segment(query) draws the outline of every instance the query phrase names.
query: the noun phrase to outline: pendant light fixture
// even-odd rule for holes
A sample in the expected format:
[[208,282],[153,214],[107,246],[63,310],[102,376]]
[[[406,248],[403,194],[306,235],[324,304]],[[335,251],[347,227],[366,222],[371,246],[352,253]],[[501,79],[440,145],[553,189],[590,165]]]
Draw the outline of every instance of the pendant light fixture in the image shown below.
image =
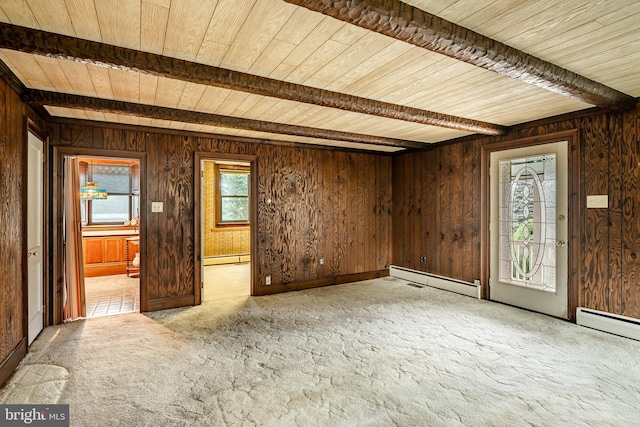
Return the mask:
[[82,187],[80,190],[80,199],[107,199],[108,195],[107,191],[102,188],[97,186],[95,182],[89,181],[86,186]]

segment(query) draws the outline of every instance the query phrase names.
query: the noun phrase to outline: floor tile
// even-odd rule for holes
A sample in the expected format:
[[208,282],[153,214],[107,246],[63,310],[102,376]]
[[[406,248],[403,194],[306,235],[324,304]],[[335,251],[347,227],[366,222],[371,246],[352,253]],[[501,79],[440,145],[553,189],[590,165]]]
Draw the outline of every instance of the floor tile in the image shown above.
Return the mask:
[[112,276],[105,276],[85,278],[85,295],[86,311],[87,317],[99,317],[137,311],[139,311],[139,278],[128,277],[125,275],[116,275]]

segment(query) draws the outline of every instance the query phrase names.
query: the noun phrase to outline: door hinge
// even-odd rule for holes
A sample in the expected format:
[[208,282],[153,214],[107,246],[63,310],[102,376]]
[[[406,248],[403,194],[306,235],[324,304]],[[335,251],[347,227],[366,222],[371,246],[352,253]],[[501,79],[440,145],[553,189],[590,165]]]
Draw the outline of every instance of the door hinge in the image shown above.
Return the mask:
[[200,177],[203,178],[204,178],[204,171],[201,171],[200,173]]

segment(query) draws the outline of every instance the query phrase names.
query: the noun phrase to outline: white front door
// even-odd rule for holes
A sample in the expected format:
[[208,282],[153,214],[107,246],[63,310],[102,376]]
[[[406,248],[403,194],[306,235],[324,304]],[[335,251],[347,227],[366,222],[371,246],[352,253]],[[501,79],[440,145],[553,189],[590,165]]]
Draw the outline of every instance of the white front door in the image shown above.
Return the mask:
[[28,229],[27,236],[28,289],[28,342],[30,345],[43,329],[43,258],[42,248],[43,244],[43,220],[44,216],[43,203],[44,196],[43,191],[43,142],[30,132],[28,138],[28,172],[27,225]]
[[566,244],[568,236],[568,175],[567,141],[552,143],[491,153],[490,192],[490,299],[562,318],[568,318],[568,249]]

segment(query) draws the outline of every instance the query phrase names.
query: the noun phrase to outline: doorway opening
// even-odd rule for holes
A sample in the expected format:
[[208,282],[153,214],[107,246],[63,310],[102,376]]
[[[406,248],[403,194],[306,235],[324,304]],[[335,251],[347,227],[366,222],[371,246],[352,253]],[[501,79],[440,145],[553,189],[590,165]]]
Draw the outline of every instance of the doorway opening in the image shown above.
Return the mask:
[[[65,186],[65,221],[79,221],[80,234],[76,239],[66,238],[65,246],[76,245],[78,282],[75,301],[81,306],[76,312],[79,317],[92,318],[140,311],[140,263],[141,259],[140,240],[140,229],[142,218],[140,187],[140,159],[85,155],[81,156],[64,156],[65,170],[64,180],[77,181]],[[65,264],[70,264],[71,255],[65,249]],[[79,218],[73,220],[69,211],[77,211]],[[76,206],[71,203],[74,199],[80,203]],[[78,172],[68,172],[76,167]],[[74,290],[68,293],[73,298]]]
[[197,303],[250,296],[252,292],[253,262],[252,251],[255,205],[253,198],[255,191],[255,175],[252,157],[212,157],[202,154],[197,157],[196,163],[199,167],[200,177],[198,190],[200,206],[196,234],[200,237],[198,246],[199,250],[196,261],[197,269],[200,273],[199,282],[200,294]]

